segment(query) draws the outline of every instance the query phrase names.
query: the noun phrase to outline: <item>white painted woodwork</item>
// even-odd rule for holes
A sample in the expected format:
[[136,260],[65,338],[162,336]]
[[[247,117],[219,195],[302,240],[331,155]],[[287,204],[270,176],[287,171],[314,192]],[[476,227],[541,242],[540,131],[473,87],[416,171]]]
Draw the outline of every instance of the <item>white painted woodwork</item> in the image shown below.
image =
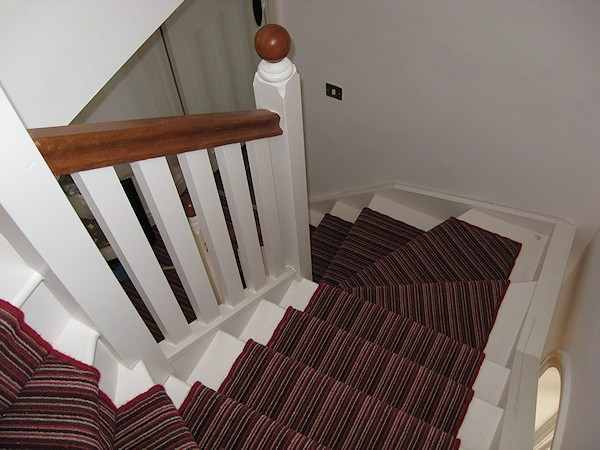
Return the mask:
[[337,201],[331,210],[330,214],[340,218],[348,222],[354,223],[360,214],[362,208],[358,208],[353,205],[346,203],[342,201]]
[[507,390],[510,373],[509,369],[494,362],[486,357],[483,362],[480,368],[476,379],[473,385],[473,389],[476,397],[493,405],[500,406],[505,396]]
[[45,276],[46,285],[72,317],[98,330],[123,363],[132,368],[140,358],[144,360],[158,381],[167,379],[170,369],[165,357],[107,265],[47,166],[2,90],[0,88],[0,121],[3,131],[0,137],[0,151],[3,160],[0,166],[0,227],[5,238],[32,269]]
[[318,286],[317,284],[307,279],[301,279],[299,280],[295,280],[289,287],[279,304],[282,308],[292,307],[301,311],[303,311],[308,305],[312,297]]
[[213,174],[207,150],[198,150],[178,155],[179,162],[181,167],[203,236],[206,242],[220,289],[227,303],[233,305],[237,304],[244,299],[245,295],[236,262]]
[[237,242],[237,249],[247,287],[255,292],[267,284],[263,257],[260,247],[255,219],[240,144],[232,144],[215,148],[215,152],[231,218]]
[[197,381],[214,390],[218,390],[220,386],[227,376],[231,368],[243,350],[245,343],[229,334],[222,331],[218,331],[213,338],[210,344],[187,380],[190,385]]
[[186,113],[191,114],[249,109],[253,108],[254,98],[250,84],[259,60],[252,45],[254,35],[258,28],[253,17],[251,1],[242,0],[204,0],[195,2],[185,2],[164,24],[162,28]]
[[239,340],[247,341],[251,339],[263,345],[267,345],[285,314],[286,310],[280,306],[266,300],[261,300],[255,311],[242,332],[239,336]]
[[535,291],[518,340],[511,373],[508,398],[502,436],[500,443],[501,448],[523,449],[532,447],[535,421],[535,409],[537,394],[537,383],[542,354],[569,256],[575,235],[575,226],[558,219],[548,247]]
[[0,298],[10,303],[14,306],[20,308],[39,285],[43,279],[42,275],[29,267],[5,238],[0,233],[0,267],[2,267],[2,277],[0,277]]
[[324,213],[311,209],[309,209],[309,222],[311,226],[317,227],[320,223],[324,217]]
[[53,347],[63,353],[77,360],[89,365],[93,365],[97,342],[99,337],[99,333],[75,319],[71,319],[56,340],[52,342]]
[[58,338],[72,318],[72,313],[66,309],[50,290],[45,282],[42,282],[28,298],[21,308],[27,323],[46,340],[51,343]]
[[480,399],[474,396],[469,405],[463,421],[456,437],[461,440],[460,446],[466,450],[478,450],[495,448],[495,444],[503,416],[503,410]]
[[156,384],[143,361],[139,361],[134,368],[130,370],[119,364],[118,371],[118,383],[116,389],[115,397],[112,399],[117,409],[137,396],[145,392]]
[[172,401],[175,407],[179,409],[185,400],[190,390],[191,386],[183,381],[172,375],[167,380],[164,384],[165,391]]
[[187,219],[176,187],[170,172],[166,158],[162,157],[142,161],[130,164],[138,184],[147,204],[189,300],[198,319],[207,322],[214,320],[219,314],[218,304],[189,224]]
[[107,167],[72,174],[74,180],[94,215],[107,239],[143,301],[166,339],[177,343],[190,334],[190,329],[184,316],[158,262],[113,168]]
[[[284,134],[269,139],[282,234],[286,264],[290,265],[298,270],[301,277],[312,279],[309,229],[307,187],[300,85],[300,78],[293,64],[291,77],[273,83],[265,80],[257,73],[254,80],[254,90],[257,108],[266,108],[278,113],[281,118],[280,124]],[[261,61],[262,74],[269,71],[271,80],[281,69],[285,75],[287,68]]]
[[269,276],[275,278],[282,274],[285,270],[285,265],[283,251],[283,245],[278,214],[278,209],[269,144],[268,139],[253,140],[246,143],[248,160],[250,165],[255,198],[258,211],[267,266]]
[[489,359],[503,366],[509,366],[525,317],[533,296],[537,283],[535,282],[527,282],[525,283],[511,283],[508,288],[504,298],[498,311],[497,316],[487,342],[484,352]]
[[118,382],[119,368],[121,365],[118,360],[104,342],[104,338],[101,336],[97,342],[95,356],[93,365],[99,370],[100,374],[99,387],[109,398],[115,399]]

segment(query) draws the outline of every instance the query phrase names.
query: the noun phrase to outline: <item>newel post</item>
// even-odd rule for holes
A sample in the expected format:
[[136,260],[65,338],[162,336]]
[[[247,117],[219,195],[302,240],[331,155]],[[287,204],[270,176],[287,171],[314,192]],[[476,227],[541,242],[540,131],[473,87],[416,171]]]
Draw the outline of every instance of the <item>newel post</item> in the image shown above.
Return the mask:
[[278,25],[267,25],[259,30],[255,37],[255,47],[258,54],[262,59],[254,79],[254,90],[257,108],[268,109],[280,115],[280,124],[284,135],[269,138],[280,224],[282,229],[285,263],[295,268],[303,278],[312,279],[305,156],[300,81],[299,76],[293,63],[287,58],[291,45],[291,39],[286,29]]

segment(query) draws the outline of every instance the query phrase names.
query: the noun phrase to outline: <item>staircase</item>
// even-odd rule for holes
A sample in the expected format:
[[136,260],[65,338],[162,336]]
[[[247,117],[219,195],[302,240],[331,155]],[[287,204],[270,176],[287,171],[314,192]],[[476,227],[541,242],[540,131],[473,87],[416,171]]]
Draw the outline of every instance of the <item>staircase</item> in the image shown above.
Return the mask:
[[[314,206],[312,215],[319,221],[312,234],[313,276],[319,284],[306,280],[292,281],[285,290],[259,302],[248,319],[217,332],[184,382],[172,375],[162,386],[156,384],[141,362],[131,371],[121,366],[104,347],[96,344],[98,335],[71,317],[50,345],[22,321],[22,312],[8,304],[2,304],[5,351],[1,362],[3,406],[0,417],[0,440],[5,448],[59,444],[97,448],[319,448],[498,448],[514,345],[533,294],[537,269],[548,238],[475,209],[443,221],[422,213],[390,200],[392,190],[374,192],[368,205],[360,210],[354,197],[335,204],[330,213],[320,214]],[[47,320],[33,325],[43,336],[53,335]],[[113,379],[99,384],[99,374],[92,364],[104,374],[115,372]],[[34,298],[25,310],[38,310]],[[396,219],[404,213],[409,223]],[[524,243],[500,236],[502,232]]]
[[[399,185],[386,185],[307,202],[298,74],[286,57],[290,38],[276,28],[276,52],[265,52],[254,84],[259,110],[244,112],[26,131],[5,96],[0,96],[7,164],[0,167],[0,181],[15,190],[0,189],[2,233],[24,265],[14,269],[24,280],[2,306],[2,353],[0,357],[0,443],[2,447],[165,448],[451,448],[478,449],[531,448],[538,367],[574,234],[574,227],[558,219]],[[164,339],[157,343],[76,217],[52,175],[71,173]],[[140,190],[180,279],[196,319],[188,322],[154,255],[111,166],[130,162]],[[186,219],[165,156],[177,154],[202,234],[200,251]],[[241,263],[238,267],[206,150],[214,146]],[[259,236],[240,144],[246,142],[260,227]],[[205,250],[211,263],[210,271],[199,253]],[[309,219],[314,231],[309,241]]]

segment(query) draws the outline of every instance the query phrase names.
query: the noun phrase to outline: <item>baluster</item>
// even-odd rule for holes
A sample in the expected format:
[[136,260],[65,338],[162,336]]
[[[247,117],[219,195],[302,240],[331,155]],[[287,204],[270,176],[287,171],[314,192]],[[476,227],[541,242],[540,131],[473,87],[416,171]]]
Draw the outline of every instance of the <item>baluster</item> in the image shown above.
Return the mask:
[[264,262],[260,248],[256,226],[243,158],[241,152],[240,144],[232,144],[215,148],[216,155],[234,229],[238,248],[238,252],[246,283],[249,288],[256,291],[266,285],[266,276],[264,266]]
[[235,306],[245,298],[243,287],[231,244],[229,235],[207,151],[203,149],[178,155],[178,157],[193,205],[205,239],[221,291],[227,303]]
[[3,235],[19,253],[28,265],[42,274],[47,286],[62,304],[74,317],[100,332],[104,340],[127,367],[132,368],[141,360],[145,362],[156,382],[162,382],[169,376],[171,369],[163,353],[129,300],[82,224],[4,93],[0,87],[0,113],[4,127],[0,141],[0,152],[4,161],[0,166],[0,221]]
[[258,54],[263,59],[260,63],[254,81],[254,89],[257,108],[266,108],[278,113],[281,118],[280,124],[284,135],[269,138],[283,243],[286,263],[297,269],[300,276],[312,280],[305,157],[300,85],[300,79],[295,67],[287,57],[291,46],[291,40],[286,30],[278,25],[266,25],[255,35],[255,46]]
[[119,180],[113,168],[108,167],[76,173],[72,176],[108,240],[135,287],[166,339],[173,343],[179,342],[192,332],[165,277],[148,241],[122,188]]
[[269,276],[275,278],[283,274],[285,270],[282,239],[277,208],[277,204],[269,144],[268,139],[261,139],[246,143],[252,176],[252,180],[259,217],[265,254]]
[[136,162],[131,164],[133,172],[152,215],[191,304],[198,319],[209,322],[216,318],[220,313],[215,295],[213,291],[201,258],[197,248],[166,159],[162,157]]

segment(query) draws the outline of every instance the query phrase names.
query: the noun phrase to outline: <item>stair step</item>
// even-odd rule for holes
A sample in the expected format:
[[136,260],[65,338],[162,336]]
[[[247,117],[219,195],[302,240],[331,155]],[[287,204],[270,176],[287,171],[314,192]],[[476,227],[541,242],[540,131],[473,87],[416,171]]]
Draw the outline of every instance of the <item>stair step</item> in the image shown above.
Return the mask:
[[191,388],[189,384],[172,375],[164,382],[163,385],[167,394],[171,399],[176,408],[179,409],[185,400]]
[[360,214],[362,209],[344,202],[342,201],[337,201],[331,209],[330,214],[337,217],[342,219],[348,222],[354,223]]
[[501,408],[474,397],[470,404],[461,427],[457,435],[461,442],[461,447],[467,450],[477,450],[495,448],[495,444],[504,412]]
[[318,284],[303,278],[300,280],[293,280],[290,286],[279,303],[280,306],[285,309],[290,306],[303,312],[308,305],[314,293],[318,289]]
[[89,365],[93,365],[95,355],[97,342],[99,337],[99,333],[83,324],[75,319],[71,319],[58,337],[52,344],[57,350],[77,360]]
[[321,212],[311,209],[309,209],[309,223],[311,226],[318,227],[325,215],[325,213]]
[[488,342],[484,351],[488,359],[493,361],[502,366],[508,367],[527,311],[537,284],[536,282],[522,282],[520,283],[511,283],[508,288],[497,315],[496,320],[489,336]]
[[251,339],[264,345],[267,345],[277,327],[285,314],[285,309],[280,306],[266,300],[261,300],[258,305],[254,313],[238,338],[244,342]]
[[428,231],[443,222],[442,220],[423,213],[417,210],[398,203],[380,194],[375,194],[368,206],[370,208],[397,220],[404,222],[424,231]]
[[104,344],[102,337],[97,341],[95,357],[93,365],[99,370],[100,374],[99,388],[114,402],[115,401],[118,382],[119,368],[121,365],[110,349]]
[[474,209],[472,209],[457,217],[461,220],[521,243],[522,247],[510,276],[511,281],[516,282],[523,282],[535,280],[538,268],[545,249],[548,237],[508,222]]
[[313,281],[319,282],[331,263],[344,239],[345,239],[353,224],[326,213],[316,230],[311,234],[311,245],[312,267]]
[[23,313],[28,324],[48,342],[53,343],[61,334],[72,318],[71,314],[67,311],[53,294],[49,290],[45,283],[41,283],[37,288],[20,308]]
[[244,342],[229,334],[222,331],[217,331],[206,350],[188,378],[187,383],[191,385],[197,381],[214,390],[218,390],[224,380],[237,359],[242,352],[244,347]]
[[134,398],[152,388],[155,384],[153,379],[143,361],[139,361],[133,369],[129,369],[122,365],[119,365],[118,372],[118,378],[115,395],[113,402],[117,408],[125,404]]
[[337,285],[356,273],[364,269],[395,250],[400,249],[403,245],[420,236],[424,233],[417,228],[368,208],[363,208],[333,257],[329,266],[323,275],[322,281],[333,285]]
[[503,400],[508,384],[510,373],[509,369],[494,362],[486,357],[483,362],[473,386],[475,392],[475,396],[493,405],[499,406]]

